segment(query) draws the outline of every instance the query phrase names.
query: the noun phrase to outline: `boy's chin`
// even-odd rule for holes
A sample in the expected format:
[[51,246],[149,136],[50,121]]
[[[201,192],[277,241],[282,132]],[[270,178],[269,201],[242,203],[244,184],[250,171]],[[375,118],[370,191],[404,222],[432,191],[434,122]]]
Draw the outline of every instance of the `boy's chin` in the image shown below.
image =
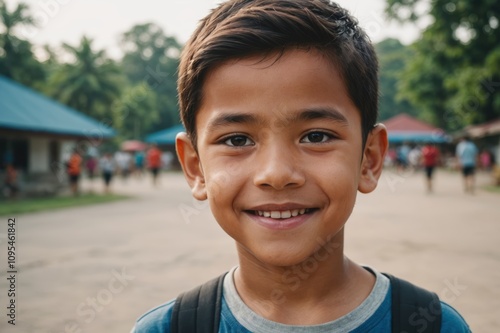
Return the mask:
[[[278,244],[272,245],[268,244],[264,246],[259,246],[256,250],[247,252],[242,256],[240,254],[240,265],[242,260],[265,267],[272,268],[272,267],[277,268],[289,269],[291,267],[300,266],[300,267],[304,266],[304,269],[312,272],[318,268],[321,264],[332,260],[335,254],[334,251],[319,251],[313,246],[309,249],[282,244]],[[299,245],[298,243],[293,245]]]

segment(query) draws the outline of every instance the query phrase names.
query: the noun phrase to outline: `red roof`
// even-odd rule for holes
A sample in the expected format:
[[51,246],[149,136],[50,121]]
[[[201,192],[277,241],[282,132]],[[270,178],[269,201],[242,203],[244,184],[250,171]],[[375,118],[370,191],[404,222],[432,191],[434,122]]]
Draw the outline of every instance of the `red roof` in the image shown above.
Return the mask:
[[420,120],[417,119],[407,114],[403,113],[381,122],[386,126],[386,127],[389,132],[397,131],[398,132],[431,132],[435,133],[440,130],[440,129]]
[[482,124],[469,126],[465,128],[465,131],[471,136],[477,138],[488,136],[496,135],[500,134],[500,117],[499,119],[493,120]]

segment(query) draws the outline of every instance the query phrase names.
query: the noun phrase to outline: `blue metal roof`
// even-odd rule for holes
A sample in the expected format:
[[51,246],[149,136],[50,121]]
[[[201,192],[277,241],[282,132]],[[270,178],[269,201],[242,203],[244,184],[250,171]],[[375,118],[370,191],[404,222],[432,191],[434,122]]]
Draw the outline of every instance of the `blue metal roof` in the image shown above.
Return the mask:
[[113,129],[73,109],[51,99],[33,90],[3,76],[0,76],[0,128],[28,131],[43,132],[54,134],[77,136],[107,138],[114,137],[116,134]]
[[161,145],[174,145],[175,143],[175,139],[177,134],[181,132],[185,132],[185,128],[181,125],[176,125],[165,130],[159,131],[148,135],[145,140],[148,143],[155,143]]
[[451,142],[451,138],[442,132],[436,132],[438,131],[433,132],[415,131],[388,131],[388,139],[390,143],[400,143],[404,142],[423,143],[429,142],[436,143],[444,143]]

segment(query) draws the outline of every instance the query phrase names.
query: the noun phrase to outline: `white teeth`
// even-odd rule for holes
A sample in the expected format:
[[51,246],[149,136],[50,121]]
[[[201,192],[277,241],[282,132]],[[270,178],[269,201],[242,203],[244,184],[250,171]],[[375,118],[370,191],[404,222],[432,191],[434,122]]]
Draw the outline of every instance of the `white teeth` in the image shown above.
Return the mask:
[[271,211],[271,218],[272,218],[276,219],[281,217],[281,215],[280,211]]
[[300,215],[305,214],[306,210],[307,209],[293,209],[295,210],[277,211],[256,211],[259,216],[269,217],[275,219],[284,219],[297,216]]

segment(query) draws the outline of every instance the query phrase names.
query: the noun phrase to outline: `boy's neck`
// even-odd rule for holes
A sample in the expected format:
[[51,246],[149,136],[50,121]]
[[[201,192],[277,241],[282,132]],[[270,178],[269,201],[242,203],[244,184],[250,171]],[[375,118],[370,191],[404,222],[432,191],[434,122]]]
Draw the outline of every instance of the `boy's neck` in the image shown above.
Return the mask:
[[323,323],[334,320],[352,311],[366,299],[374,286],[375,278],[372,274],[350,260],[343,255],[343,248],[341,245],[324,260],[315,260],[314,254],[299,264],[288,267],[276,267],[265,264],[257,260],[244,250],[238,248],[240,265],[234,275],[235,286],[243,302],[255,312],[267,319],[289,325],[310,325]]

